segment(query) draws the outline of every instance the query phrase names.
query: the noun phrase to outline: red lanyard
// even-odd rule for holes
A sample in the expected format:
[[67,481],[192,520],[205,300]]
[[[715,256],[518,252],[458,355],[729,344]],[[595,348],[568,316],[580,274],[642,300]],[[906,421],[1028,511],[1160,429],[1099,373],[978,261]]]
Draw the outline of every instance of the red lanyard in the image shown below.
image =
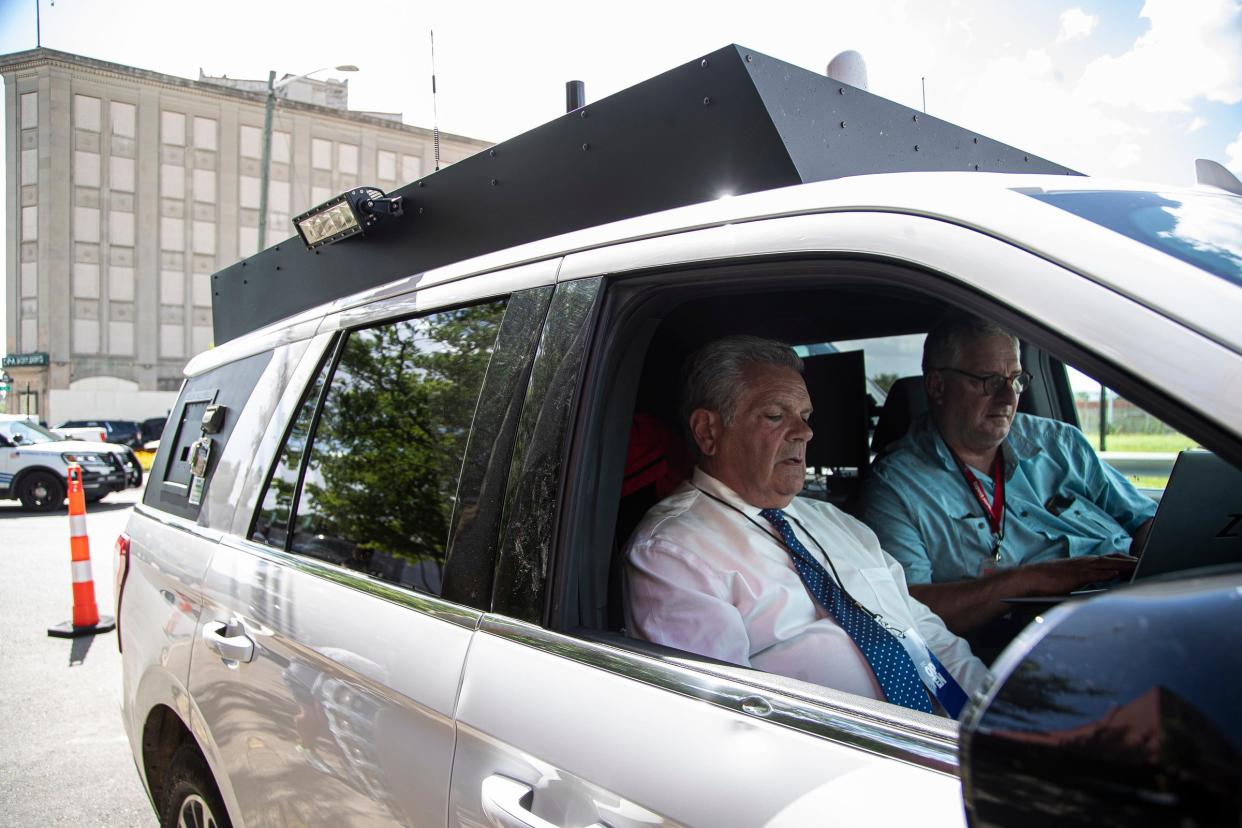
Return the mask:
[[957,457],[955,452],[950,451],[968,486],[983,509],[994,537],[998,540],[1004,537],[1004,467],[1002,453],[999,447],[991,470],[994,494],[990,505],[985,491],[977,476]]

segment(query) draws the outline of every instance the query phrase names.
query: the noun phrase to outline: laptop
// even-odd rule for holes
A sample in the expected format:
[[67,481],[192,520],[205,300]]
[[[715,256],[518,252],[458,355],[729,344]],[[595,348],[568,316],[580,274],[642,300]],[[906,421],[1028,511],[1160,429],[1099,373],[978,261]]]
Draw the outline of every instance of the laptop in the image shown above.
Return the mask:
[[[1242,471],[1208,451],[1195,449],[1180,452],[1173,468],[1142,550],[1140,560],[1128,582],[1135,582],[1183,570],[1242,562]],[[1052,605],[1074,597],[1082,597],[1104,591],[1106,587],[1080,590],[1061,596],[1028,596],[1002,599],[1008,604],[1031,605]]]

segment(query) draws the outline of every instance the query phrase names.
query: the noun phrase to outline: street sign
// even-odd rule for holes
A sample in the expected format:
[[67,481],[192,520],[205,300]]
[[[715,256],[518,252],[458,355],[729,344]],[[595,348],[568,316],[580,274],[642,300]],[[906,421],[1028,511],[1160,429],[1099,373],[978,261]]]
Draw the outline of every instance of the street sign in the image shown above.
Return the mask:
[[45,366],[49,365],[49,356],[47,352],[34,352],[30,353],[5,355],[2,360],[2,368],[15,367],[32,367]]

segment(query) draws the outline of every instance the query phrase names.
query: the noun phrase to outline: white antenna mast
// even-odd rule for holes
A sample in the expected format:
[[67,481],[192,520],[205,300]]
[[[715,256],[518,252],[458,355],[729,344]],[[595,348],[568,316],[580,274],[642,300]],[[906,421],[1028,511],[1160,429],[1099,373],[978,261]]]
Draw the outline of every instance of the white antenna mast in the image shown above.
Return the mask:
[[434,30],[430,30],[431,52],[431,80],[433,104],[433,133],[434,153],[435,171],[440,170],[440,140],[438,128],[438,112],[436,104],[436,80],[435,65],[434,42]]

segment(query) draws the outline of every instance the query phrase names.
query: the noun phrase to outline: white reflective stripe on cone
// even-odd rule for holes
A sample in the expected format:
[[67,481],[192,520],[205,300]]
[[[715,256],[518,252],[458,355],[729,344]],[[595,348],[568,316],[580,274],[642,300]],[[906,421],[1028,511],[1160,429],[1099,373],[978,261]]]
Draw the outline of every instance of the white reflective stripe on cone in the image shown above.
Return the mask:
[[82,561],[72,562],[71,566],[72,572],[72,583],[82,583],[92,580],[91,562],[88,560]]
[[86,515],[69,515],[70,529],[70,533],[72,537],[82,537],[87,536],[86,519]]

